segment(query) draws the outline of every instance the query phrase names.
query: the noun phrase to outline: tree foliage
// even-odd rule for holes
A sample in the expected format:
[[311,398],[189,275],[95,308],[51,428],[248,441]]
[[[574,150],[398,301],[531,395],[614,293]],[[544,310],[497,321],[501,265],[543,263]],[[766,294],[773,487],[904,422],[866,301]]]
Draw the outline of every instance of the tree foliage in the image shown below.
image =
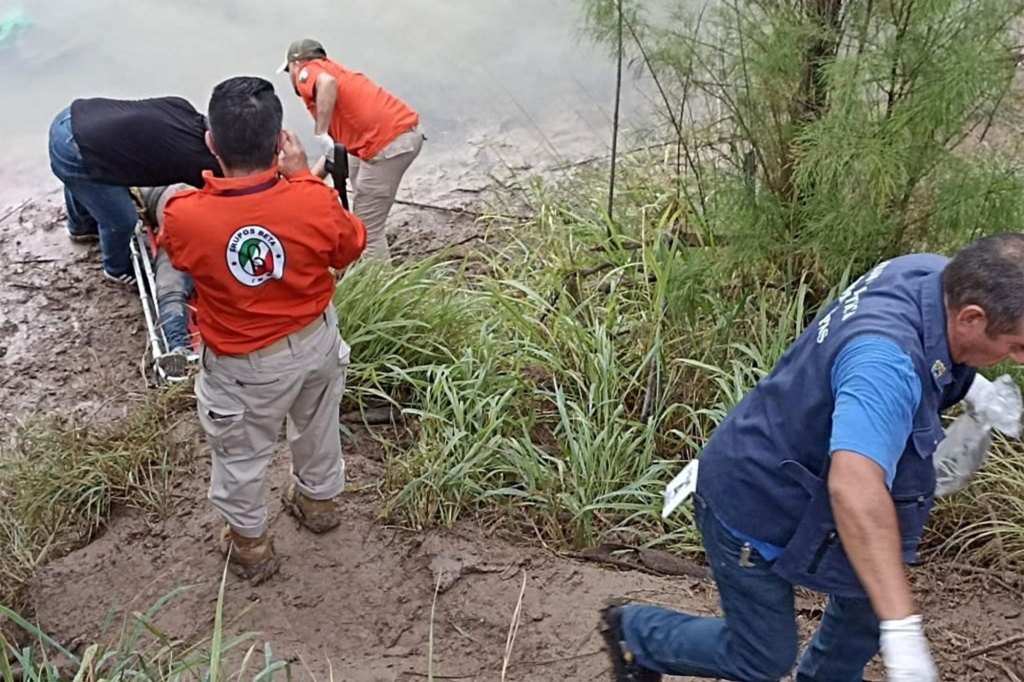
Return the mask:
[[[1005,131],[1015,110],[1016,25],[1024,10],[1021,0],[719,0],[694,9],[693,0],[623,1],[627,49],[634,67],[654,81],[681,160],[680,198],[687,224],[730,248],[721,250],[731,268],[750,269],[790,286],[802,277],[821,295],[846,270],[861,271],[880,259],[919,248],[949,252],[979,233],[1022,229],[1024,188]],[[615,50],[618,0],[585,0],[590,31]]]

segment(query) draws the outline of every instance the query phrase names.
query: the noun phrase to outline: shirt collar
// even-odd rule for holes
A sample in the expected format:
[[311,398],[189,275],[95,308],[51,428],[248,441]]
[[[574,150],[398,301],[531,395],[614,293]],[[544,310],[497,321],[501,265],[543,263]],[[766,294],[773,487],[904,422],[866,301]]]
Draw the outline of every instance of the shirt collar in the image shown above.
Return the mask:
[[952,368],[953,362],[949,348],[945,299],[942,283],[942,270],[923,277],[922,284],[921,299],[923,330],[922,338],[926,361],[933,380],[939,388],[944,388],[953,381]]
[[271,168],[257,174],[232,178],[215,176],[210,170],[204,170],[202,174],[205,183],[204,190],[214,194],[225,196],[241,196],[258,193],[273,188],[280,181],[278,168],[276,165]]

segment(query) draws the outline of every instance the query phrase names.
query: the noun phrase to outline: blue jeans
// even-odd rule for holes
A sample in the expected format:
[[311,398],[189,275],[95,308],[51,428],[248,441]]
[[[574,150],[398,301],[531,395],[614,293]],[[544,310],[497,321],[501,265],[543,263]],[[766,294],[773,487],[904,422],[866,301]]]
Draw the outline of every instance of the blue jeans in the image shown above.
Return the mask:
[[99,182],[90,176],[72,132],[70,107],[59,113],[52,122],[49,133],[49,151],[51,170],[64,185],[64,195],[67,208],[69,233],[80,234],[98,233],[105,270],[112,275],[120,275],[131,270],[130,241],[138,219],[137,211],[128,188]]
[[187,301],[192,291],[193,284],[190,276],[174,269],[165,250],[161,248],[157,250],[154,262],[154,275],[157,292],[157,304],[159,312],[159,323],[169,350],[180,348],[192,349],[188,327],[188,312]]
[[[625,609],[622,620],[624,638],[640,666],[665,674],[753,682],[778,680],[790,673],[798,655],[799,642],[795,614],[793,586],[772,572],[772,565],[751,549],[747,567],[740,565],[744,542],[732,535],[719,521],[701,498],[695,497],[696,514],[705,549],[719,592],[724,618],[700,617],[651,606],[633,605]],[[832,597],[829,601],[821,625],[801,661],[796,682],[862,682],[864,668],[878,650],[879,624],[868,600]]]
[[[192,349],[188,325],[188,310],[187,301],[193,290],[193,282],[189,274],[175,270],[165,249],[157,248],[153,262],[153,266],[160,326],[167,344],[167,350],[182,348]],[[145,218],[157,235],[164,226],[164,210],[167,200],[179,191],[190,187],[181,183],[177,185],[139,188],[145,208]]]

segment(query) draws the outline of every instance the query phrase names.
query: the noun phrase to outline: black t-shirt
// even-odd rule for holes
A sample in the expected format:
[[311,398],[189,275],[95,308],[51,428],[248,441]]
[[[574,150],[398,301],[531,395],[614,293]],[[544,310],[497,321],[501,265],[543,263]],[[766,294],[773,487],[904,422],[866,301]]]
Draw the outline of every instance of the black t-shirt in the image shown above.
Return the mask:
[[161,186],[183,182],[196,187],[202,187],[202,171],[208,169],[221,174],[217,161],[205,145],[204,136],[207,129],[204,118],[187,100],[177,97],[161,97],[141,100],[118,100],[102,98],[78,99],[71,103],[71,123],[74,136],[89,174],[96,179],[110,184],[128,186]]

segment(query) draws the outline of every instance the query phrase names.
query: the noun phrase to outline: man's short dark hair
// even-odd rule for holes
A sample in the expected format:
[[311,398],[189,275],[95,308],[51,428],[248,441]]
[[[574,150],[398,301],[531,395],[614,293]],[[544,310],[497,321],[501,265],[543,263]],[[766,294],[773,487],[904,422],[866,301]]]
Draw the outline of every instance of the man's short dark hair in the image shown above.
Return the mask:
[[208,108],[209,123],[217,152],[224,165],[230,168],[243,171],[257,171],[269,168],[274,162],[282,126],[282,106],[271,82],[260,77],[240,76],[227,79],[213,89]]
[[945,269],[943,275],[943,287],[950,309],[959,309],[967,305],[977,305],[985,311],[988,319],[987,333],[990,337],[1019,331],[1024,321],[1024,233],[1001,233],[978,239],[959,251]]

